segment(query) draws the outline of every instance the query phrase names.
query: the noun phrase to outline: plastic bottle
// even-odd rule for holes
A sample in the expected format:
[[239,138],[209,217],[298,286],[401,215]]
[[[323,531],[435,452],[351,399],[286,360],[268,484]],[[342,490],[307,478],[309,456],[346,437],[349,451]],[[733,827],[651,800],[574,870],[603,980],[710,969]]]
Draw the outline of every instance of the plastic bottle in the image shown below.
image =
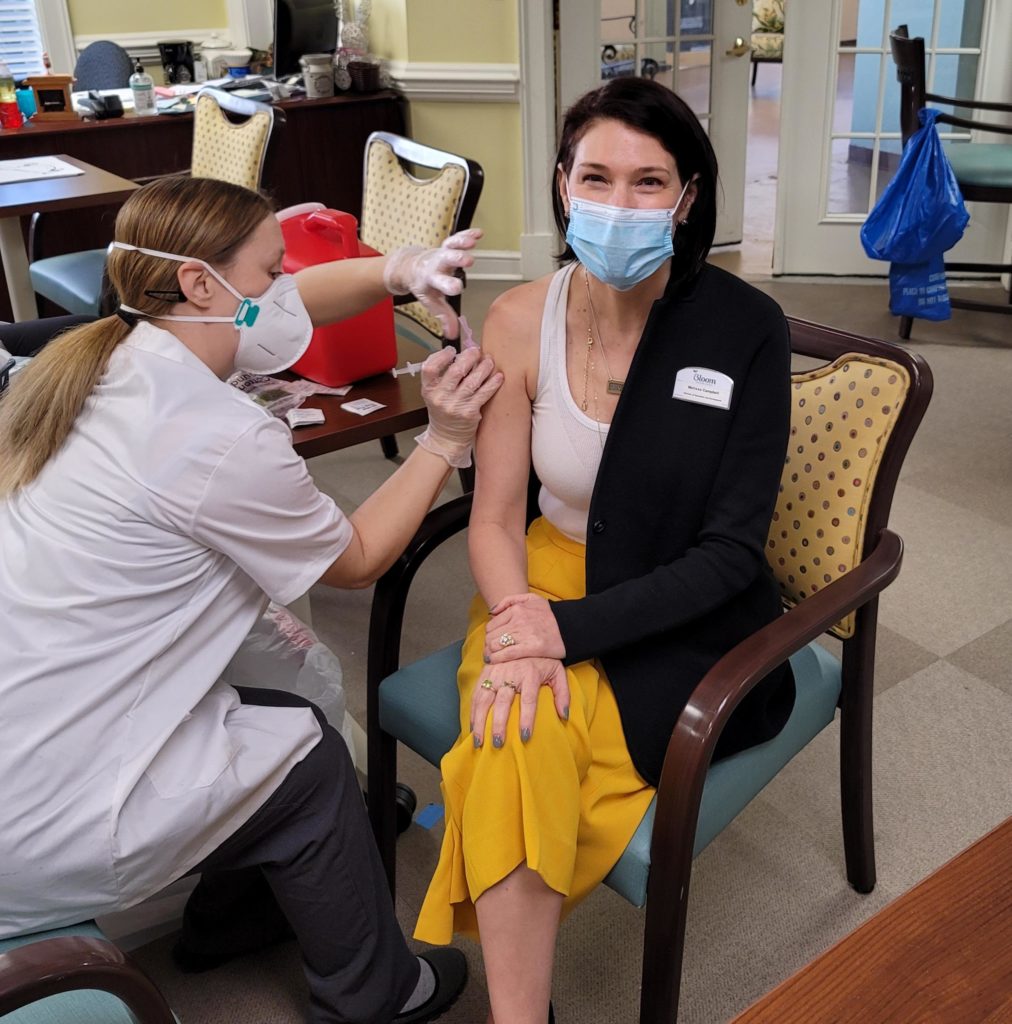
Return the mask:
[[0,128],[19,128],[23,125],[24,121],[18,106],[15,86],[12,74],[6,62],[0,61]]
[[136,116],[144,116],[156,114],[155,98],[152,77],[145,72],[139,60],[136,64],[134,73],[129,77],[129,84],[133,97]]

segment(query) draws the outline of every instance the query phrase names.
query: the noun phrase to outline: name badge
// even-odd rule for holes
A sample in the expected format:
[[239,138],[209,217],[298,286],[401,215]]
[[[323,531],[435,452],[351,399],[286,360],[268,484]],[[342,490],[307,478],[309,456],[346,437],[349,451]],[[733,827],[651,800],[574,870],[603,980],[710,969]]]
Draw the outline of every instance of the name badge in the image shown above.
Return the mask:
[[685,367],[677,372],[672,398],[729,410],[734,383],[730,377],[718,371],[701,367]]

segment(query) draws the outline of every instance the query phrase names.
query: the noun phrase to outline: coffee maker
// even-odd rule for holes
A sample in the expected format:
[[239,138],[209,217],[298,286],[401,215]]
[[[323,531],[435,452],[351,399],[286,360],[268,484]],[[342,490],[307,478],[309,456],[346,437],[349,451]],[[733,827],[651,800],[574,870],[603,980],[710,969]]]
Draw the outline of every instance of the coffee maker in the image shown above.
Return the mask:
[[187,84],[194,81],[194,65],[193,44],[189,41],[171,41],[158,43],[166,84]]

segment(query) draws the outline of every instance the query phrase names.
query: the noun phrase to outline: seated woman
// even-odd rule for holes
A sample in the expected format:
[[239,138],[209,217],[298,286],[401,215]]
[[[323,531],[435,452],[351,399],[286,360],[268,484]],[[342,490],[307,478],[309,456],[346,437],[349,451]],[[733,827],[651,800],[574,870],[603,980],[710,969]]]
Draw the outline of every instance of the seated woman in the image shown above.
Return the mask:
[[[478,584],[460,669],[461,737],[442,762],[447,827],[440,860],[417,923],[416,938],[445,944],[455,932],[481,936],[494,1024],[524,1024],[552,1019],[549,1003],[554,945],[559,922],[615,865],[651,801],[672,729],[696,684],[725,652],[780,613],[779,594],[763,555],[789,431],[789,338],[783,314],[773,300],[704,261],[715,230],[716,159],[701,125],[683,101],[656,82],[622,77],[582,97],[565,115],[553,202],[571,262],[550,277],[522,285],[498,298],[486,320],[484,343],[506,380],[485,411],[477,449],[478,474],[470,530],[471,565]],[[736,711],[718,747],[721,757],[773,737],[794,706],[790,667],[770,675]],[[531,464],[539,478],[541,515],[525,534],[526,495]]]

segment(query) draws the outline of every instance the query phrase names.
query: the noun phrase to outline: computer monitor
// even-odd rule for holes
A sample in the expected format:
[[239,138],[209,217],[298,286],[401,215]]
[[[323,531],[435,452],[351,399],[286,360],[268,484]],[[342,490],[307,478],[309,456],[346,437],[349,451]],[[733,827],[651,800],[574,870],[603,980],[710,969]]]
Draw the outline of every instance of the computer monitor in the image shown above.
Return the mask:
[[326,52],[333,53],[337,48],[338,20],[333,0],[275,0],[274,49],[274,78],[280,78],[300,71],[299,59],[305,54]]

